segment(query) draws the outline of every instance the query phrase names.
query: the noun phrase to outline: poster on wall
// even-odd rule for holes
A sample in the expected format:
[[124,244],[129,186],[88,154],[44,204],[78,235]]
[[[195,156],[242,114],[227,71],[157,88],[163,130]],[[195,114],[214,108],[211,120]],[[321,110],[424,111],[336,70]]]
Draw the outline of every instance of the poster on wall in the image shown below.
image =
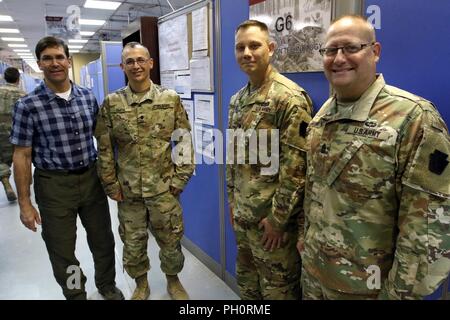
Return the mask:
[[159,52],[160,62],[160,71],[162,72],[166,71],[185,70],[189,69],[188,37],[187,26],[187,15],[182,15],[173,19],[163,22],[158,25]]
[[267,24],[269,28],[271,38],[276,42],[277,47],[272,60],[273,64],[279,72],[286,73],[323,71],[322,62],[322,58],[318,51],[324,45],[325,33],[331,22],[332,10],[332,0],[249,0],[250,10],[250,19],[258,20]]

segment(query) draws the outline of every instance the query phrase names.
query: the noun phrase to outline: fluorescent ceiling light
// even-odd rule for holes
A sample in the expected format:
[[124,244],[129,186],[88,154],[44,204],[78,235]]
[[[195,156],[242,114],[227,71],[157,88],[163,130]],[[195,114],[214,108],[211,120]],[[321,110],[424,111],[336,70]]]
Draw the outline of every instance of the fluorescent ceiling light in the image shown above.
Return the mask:
[[68,42],[71,43],[86,43],[89,41],[86,39],[69,39]]
[[25,44],[8,44],[9,47],[18,48],[25,48],[28,46]]
[[16,53],[17,55],[25,57],[33,57],[33,54],[31,53],[22,53],[18,52],[20,53]]
[[78,53],[81,51],[77,50],[70,50],[70,54],[71,52],[72,54],[74,53]]
[[23,38],[7,37],[2,37],[0,38],[4,41],[10,41],[23,42],[26,40]]
[[4,28],[0,28],[0,33],[20,33],[19,29]]
[[80,31],[80,34],[83,36],[91,36],[95,34],[95,32],[93,31]]
[[7,22],[12,22],[13,20],[11,16],[5,15],[0,15],[0,21]]
[[68,48],[71,49],[80,49],[84,46],[80,45],[68,45]]
[[79,20],[81,25],[89,25],[102,26],[107,21],[103,20],[86,19],[81,19]]
[[90,0],[86,0],[85,4],[84,5],[85,8],[104,9],[105,10],[116,10],[121,4],[121,2],[111,1],[102,1]]
[[28,49],[13,49],[14,52],[32,52]]
[[38,65],[37,65],[36,61],[32,61],[34,62],[27,62],[30,67],[37,73],[42,73],[42,70],[40,70]]

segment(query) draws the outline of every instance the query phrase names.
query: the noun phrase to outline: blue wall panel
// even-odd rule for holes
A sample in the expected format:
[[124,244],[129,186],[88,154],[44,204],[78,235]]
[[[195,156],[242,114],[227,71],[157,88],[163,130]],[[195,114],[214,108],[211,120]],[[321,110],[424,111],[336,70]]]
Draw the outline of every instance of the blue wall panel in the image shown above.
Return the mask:
[[366,6],[377,5],[381,8],[381,29],[377,31],[378,40],[382,43],[381,57],[378,70],[384,74],[387,83],[400,87],[432,101],[437,107],[449,126],[450,120],[450,110],[448,100],[448,95],[450,91],[450,82],[448,78],[450,67],[450,1],[444,0],[427,1],[423,0],[366,0]]
[[116,90],[125,86],[125,80],[124,73],[120,67],[116,66],[108,66],[107,68],[108,80],[108,89],[109,93],[116,91]]
[[[220,168],[217,164],[211,165],[206,164],[196,164],[196,175],[192,177],[190,181],[182,194],[181,199],[184,215],[183,213],[185,228],[185,236],[216,262],[221,265],[220,238],[220,207],[221,205],[219,197],[219,172]],[[214,106],[215,128],[218,128],[218,123],[221,118],[217,106],[217,99],[214,95]],[[196,159],[199,159],[200,155],[196,153]],[[201,93],[195,92],[195,94],[210,94],[208,93]],[[215,85],[218,81],[214,81]],[[217,87],[214,91],[217,92]]]

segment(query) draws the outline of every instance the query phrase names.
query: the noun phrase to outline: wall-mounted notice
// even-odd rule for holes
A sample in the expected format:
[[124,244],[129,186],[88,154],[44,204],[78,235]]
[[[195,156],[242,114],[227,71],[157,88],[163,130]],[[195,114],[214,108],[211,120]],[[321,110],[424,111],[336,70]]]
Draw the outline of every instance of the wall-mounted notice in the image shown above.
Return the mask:
[[190,99],[191,97],[191,75],[189,70],[185,71],[176,71],[175,74],[175,90],[182,99]]
[[194,127],[194,108],[193,101],[191,100],[182,100],[182,103],[185,110],[187,114],[188,118],[191,128],[191,133],[194,139],[193,133]]
[[160,74],[161,86],[165,88],[175,90],[175,73],[171,71],[168,71]]
[[195,115],[195,122],[204,124],[214,126],[214,95],[202,95],[196,94],[194,95]]
[[202,50],[208,49],[208,14],[206,5],[202,8],[192,11],[192,25],[193,47],[193,51]]
[[172,70],[184,70],[189,69],[188,39],[187,26],[187,15],[181,15],[178,17],[166,21],[158,25],[159,30],[158,34],[159,44],[160,72]]
[[202,58],[193,59],[190,61],[191,75],[191,86],[192,90],[205,91],[212,91],[211,84],[211,78],[210,61],[210,57],[204,57]]

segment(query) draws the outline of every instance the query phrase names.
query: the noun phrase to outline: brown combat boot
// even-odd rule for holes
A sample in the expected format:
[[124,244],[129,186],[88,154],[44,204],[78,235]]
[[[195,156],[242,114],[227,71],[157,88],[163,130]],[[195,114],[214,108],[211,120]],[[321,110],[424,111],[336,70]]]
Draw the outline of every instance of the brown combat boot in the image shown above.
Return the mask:
[[131,298],[131,300],[147,300],[150,294],[150,290],[147,277],[147,273],[135,279],[136,283],[136,287],[134,292]]
[[177,275],[166,275],[167,281],[167,290],[172,300],[189,300],[189,296],[180,282]]
[[12,202],[13,201],[17,200],[16,194],[15,193],[9,181],[9,178],[7,177],[3,177],[1,180],[2,183],[4,187],[7,197],[8,201]]

